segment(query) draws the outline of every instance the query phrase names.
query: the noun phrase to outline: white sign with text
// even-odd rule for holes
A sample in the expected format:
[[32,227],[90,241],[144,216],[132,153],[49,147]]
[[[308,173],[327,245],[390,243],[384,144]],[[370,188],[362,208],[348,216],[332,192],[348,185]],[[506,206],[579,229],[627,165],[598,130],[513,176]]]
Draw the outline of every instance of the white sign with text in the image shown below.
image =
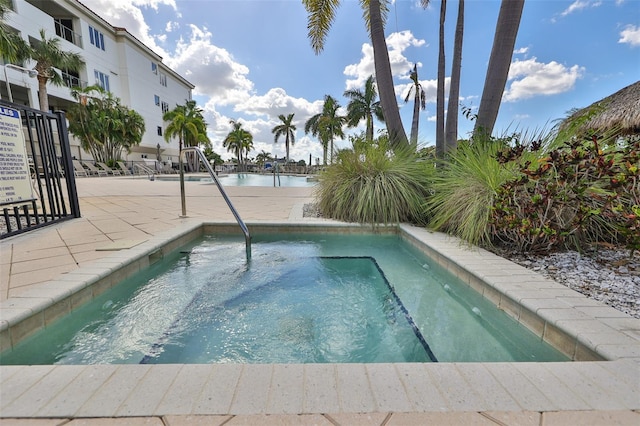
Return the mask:
[[35,198],[33,191],[24,135],[22,129],[22,124],[19,111],[11,108],[0,106],[0,205],[13,204],[31,200]]

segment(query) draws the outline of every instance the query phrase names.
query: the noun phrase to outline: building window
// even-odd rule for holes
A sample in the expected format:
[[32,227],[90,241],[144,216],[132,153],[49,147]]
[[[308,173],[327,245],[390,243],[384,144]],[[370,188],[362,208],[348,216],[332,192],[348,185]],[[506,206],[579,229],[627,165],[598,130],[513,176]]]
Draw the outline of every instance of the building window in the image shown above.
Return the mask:
[[90,43],[104,51],[105,49],[104,39],[104,35],[99,31],[91,26],[89,26],[89,29]]
[[162,73],[160,73],[160,84],[165,87],[167,87],[167,82],[166,75]]
[[168,103],[163,101],[162,104],[162,110],[163,114],[168,112],[169,110],[169,105]]
[[75,43],[75,35],[73,31],[73,23],[71,19],[58,18],[54,18],[54,23],[56,35],[70,42]]
[[151,70],[153,74],[157,74],[157,64],[155,62],[151,62]]
[[156,106],[160,106],[160,97],[158,95],[154,95],[154,101]]
[[96,84],[101,87],[106,91],[110,91],[109,82],[109,76],[99,71],[95,70],[94,69],[95,81],[96,79]]
[[157,134],[158,136],[162,136],[162,128],[161,126],[157,126]]

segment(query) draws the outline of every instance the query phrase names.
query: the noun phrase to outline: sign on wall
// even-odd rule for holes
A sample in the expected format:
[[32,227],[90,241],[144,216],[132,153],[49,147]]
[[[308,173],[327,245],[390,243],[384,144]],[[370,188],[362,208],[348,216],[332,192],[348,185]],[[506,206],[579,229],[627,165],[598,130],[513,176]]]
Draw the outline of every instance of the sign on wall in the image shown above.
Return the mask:
[[0,205],[16,203],[31,200],[35,198],[32,185],[25,142],[19,110],[0,106]]

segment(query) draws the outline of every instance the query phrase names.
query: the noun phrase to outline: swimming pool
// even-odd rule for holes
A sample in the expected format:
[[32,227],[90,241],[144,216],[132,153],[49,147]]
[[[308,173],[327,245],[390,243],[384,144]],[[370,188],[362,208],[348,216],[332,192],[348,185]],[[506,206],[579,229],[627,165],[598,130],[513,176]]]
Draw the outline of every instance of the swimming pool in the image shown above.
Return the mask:
[[244,258],[244,243],[235,237],[206,236],[185,246],[80,308],[64,319],[32,336],[0,356],[2,364],[170,363],[210,363],[214,362],[251,363],[368,362],[559,361],[568,359],[409,244],[397,235],[278,234],[254,235],[253,258],[248,265]]
[[[274,176],[271,174],[260,174],[242,173],[240,174],[221,174],[218,178],[223,186],[263,186],[274,187]],[[280,187],[309,187],[314,186],[317,182],[313,177],[307,176],[283,175],[275,176],[275,186]],[[201,175],[185,175],[185,181],[194,181],[206,183],[213,183],[211,176]],[[160,175],[155,178],[159,180],[179,181],[179,176],[174,176]]]

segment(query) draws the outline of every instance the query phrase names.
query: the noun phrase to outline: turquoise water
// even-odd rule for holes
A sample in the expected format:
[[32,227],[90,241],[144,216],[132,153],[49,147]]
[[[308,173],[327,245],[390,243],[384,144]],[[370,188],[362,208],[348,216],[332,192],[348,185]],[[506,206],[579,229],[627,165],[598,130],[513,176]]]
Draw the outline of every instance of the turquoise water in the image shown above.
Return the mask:
[[235,238],[208,236],[130,279],[20,344],[12,351],[0,355],[1,364],[186,363],[429,362],[560,361],[566,358],[396,236],[287,235],[286,239],[276,235],[254,235],[253,258],[248,265],[244,258],[244,242]]
[[[258,174],[244,173],[242,174],[236,174],[220,175],[218,178],[221,184],[225,186],[274,186],[274,177],[272,174],[264,175]],[[281,175],[275,177],[275,186],[280,187],[309,187],[314,186],[317,182],[307,180],[307,176],[301,176]],[[185,176],[185,181],[196,181],[206,183],[213,183],[212,178],[203,176]],[[179,177],[175,176],[157,176],[157,180],[179,181]]]
[[[252,174],[229,174],[229,175],[219,177],[220,183],[226,186],[274,186],[274,177],[272,174],[268,175]],[[315,185],[316,182],[308,181],[306,176],[299,176],[281,175],[275,177],[275,186],[290,187],[309,187]]]

